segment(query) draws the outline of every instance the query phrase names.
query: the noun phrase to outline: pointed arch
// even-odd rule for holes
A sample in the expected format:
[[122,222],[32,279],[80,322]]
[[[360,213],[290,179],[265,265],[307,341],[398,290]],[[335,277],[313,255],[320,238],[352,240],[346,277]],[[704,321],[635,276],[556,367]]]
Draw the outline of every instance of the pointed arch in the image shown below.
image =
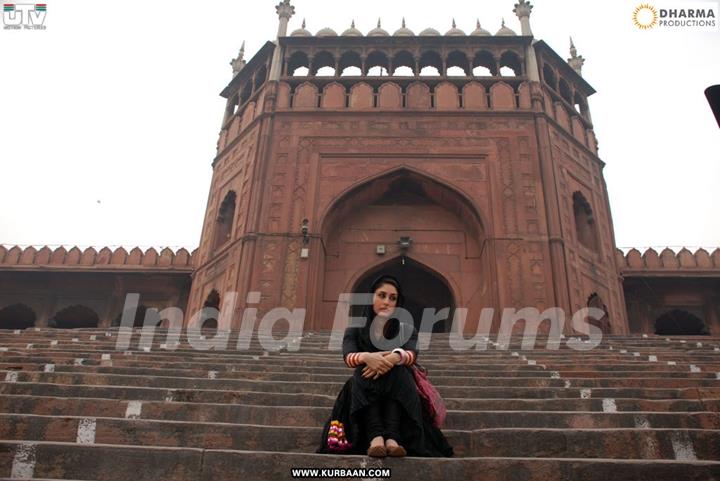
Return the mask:
[[233,190],[229,190],[225,196],[218,210],[218,214],[216,218],[214,239],[213,244],[213,250],[217,249],[231,239],[236,207],[236,194]]
[[598,245],[596,223],[591,206],[585,197],[580,191],[573,192],[573,210],[575,223],[576,237],[579,243],[594,251],[598,251]]
[[479,209],[470,196],[454,185],[450,185],[443,180],[407,165],[401,165],[375,175],[361,179],[338,194],[335,199],[326,206],[320,217],[320,227],[321,235],[326,238],[328,228],[338,219],[359,205],[365,205],[369,202],[380,197],[394,181],[404,178],[410,178],[421,185],[432,189],[432,199],[456,214],[460,218],[475,226],[475,233],[479,236],[483,233],[490,235],[488,231],[490,225],[485,222]]
[[73,328],[93,328],[98,327],[99,321],[99,316],[94,310],[84,305],[76,304],[60,310],[48,321],[48,326],[53,327],[66,329]]
[[704,321],[693,313],[683,309],[672,309],[659,316],[654,322],[655,334],[660,335],[709,335],[708,329]]
[[[434,314],[448,307],[448,316],[444,321],[440,321],[432,326],[433,332],[449,332],[454,312],[458,291],[449,278],[440,273],[441,266],[432,266],[411,256],[395,256],[389,259],[383,259],[368,266],[351,277],[344,292],[362,293],[368,292],[371,282],[382,274],[390,274],[399,280],[405,299],[404,307],[412,316],[416,329],[420,330],[422,326],[423,313],[426,308],[434,309]],[[353,312],[352,315],[360,315],[360,312]]]
[[37,319],[37,317],[33,309],[26,305],[21,303],[16,303],[0,309],[0,329],[26,329],[34,326]]
[[218,326],[218,318],[211,310],[215,310],[219,311],[221,302],[220,295],[216,289],[211,289],[203,304],[203,312],[201,318],[201,328],[203,331],[208,330],[217,330]]

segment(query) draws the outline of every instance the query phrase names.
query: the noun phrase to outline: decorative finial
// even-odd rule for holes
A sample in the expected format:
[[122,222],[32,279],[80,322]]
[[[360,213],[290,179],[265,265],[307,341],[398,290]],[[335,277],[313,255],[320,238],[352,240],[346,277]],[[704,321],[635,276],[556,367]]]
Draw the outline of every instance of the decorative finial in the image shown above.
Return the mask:
[[404,16],[402,19],[402,28],[406,28],[406,22]]
[[476,28],[479,29],[481,28],[481,23],[480,25],[479,17],[476,22]]
[[519,0],[519,3],[515,4],[513,11],[519,19],[521,23],[521,32],[523,36],[532,36],[532,33],[529,20],[533,7],[528,0]]
[[295,7],[290,4],[290,0],[282,0],[276,7],[276,11],[278,15],[281,19],[285,19],[289,20],[295,12]]
[[454,18],[452,20],[452,28],[456,28],[456,22]]
[[301,27],[304,29],[306,28],[306,22],[304,17],[302,23]]
[[230,64],[232,67],[233,72],[233,76],[237,75],[243,67],[247,64],[244,59],[245,45],[245,41],[243,41],[242,45],[236,58],[231,60]]
[[513,11],[516,15],[520,18],[527,16],[529,17],[534,6],[528,1],[524,0],[519,0],[519,3],[515,4]]
[[585,59],[581,56],[577,55],[577,51],[571,36],[570,39],[570,57],[567,61],[570,66],[574,70],[580,75],[582,75],[582,69]]
[[354,18],[351,22],[351,28],[355,28],[355,25]]
[[378,17],[377,28],[381,28],[381,19],[379,18]]
[[502,18],[501,27],[505,27],[505,22],[504,17]]

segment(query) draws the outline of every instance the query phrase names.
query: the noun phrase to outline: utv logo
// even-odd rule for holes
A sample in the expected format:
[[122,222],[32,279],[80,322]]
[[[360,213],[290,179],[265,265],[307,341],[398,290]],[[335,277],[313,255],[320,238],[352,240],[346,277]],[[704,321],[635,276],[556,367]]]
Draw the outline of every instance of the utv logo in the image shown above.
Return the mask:
[[37,30],[43,30],[47,28],[44,24],[47,8],[46,4],[3,4],[3,19],[4,29],[9,30],[18,30],[22,29]]

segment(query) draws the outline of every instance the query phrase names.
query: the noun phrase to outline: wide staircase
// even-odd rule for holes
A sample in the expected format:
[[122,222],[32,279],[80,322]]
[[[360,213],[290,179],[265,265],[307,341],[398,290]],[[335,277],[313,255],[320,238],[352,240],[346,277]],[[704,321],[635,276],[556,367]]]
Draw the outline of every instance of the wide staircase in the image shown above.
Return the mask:
[[338,351],[328,351],[330,333],[305,333],[277,352],[253,338],[248,349],[236,350],[238,333],[231,333],[227,349],[198,350],[189,345],[184,335],[176,347],[166,339],[167,331],[158,330],[153,340],[141,342],[140,330],[133,331],[128,347],[121,346],[125,335],[117,329],[33,329],[0,332],[0,479],[64,479],[109,481],[260,480],[291,479],[292,468],[390,468],[392,480],[408,480],[720,480],[720,337],[607,336],[599,346],[586,350],[568,348],[568,340],[588,348],[592,345],[563,337],[558,349],[548,349],[540,338],[533,349],[521,349],[520,338],[512,338],[507,346],[489,338],[486,349],[459,352],[450,348],[447,334],[434,334],[429,348],[421,352],[419,359],[446,400],[449,412],[444,432],[455,449],[455,458],[374,459],[363,456],[314,454],[337,393],[350,375]]

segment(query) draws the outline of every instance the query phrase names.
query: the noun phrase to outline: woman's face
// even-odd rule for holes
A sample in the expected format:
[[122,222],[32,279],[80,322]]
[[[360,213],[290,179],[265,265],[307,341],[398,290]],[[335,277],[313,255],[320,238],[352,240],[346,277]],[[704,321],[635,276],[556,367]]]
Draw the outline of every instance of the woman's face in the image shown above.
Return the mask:
[[397,304],[398,296],[398,290],[391,284],[383,283],[375,290],[373,300],[373,310],[375,315],[386,318],[390,317],[393,313]]

